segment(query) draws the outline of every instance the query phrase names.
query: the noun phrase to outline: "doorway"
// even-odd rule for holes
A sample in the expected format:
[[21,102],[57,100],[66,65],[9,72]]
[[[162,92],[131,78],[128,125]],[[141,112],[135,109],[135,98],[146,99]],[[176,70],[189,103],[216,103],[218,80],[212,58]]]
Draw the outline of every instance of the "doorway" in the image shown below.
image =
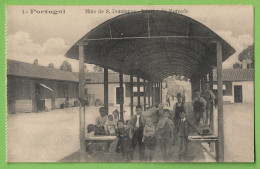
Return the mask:
[[237,103],[242,103],[243,100],[242,95],[242,85],[235,85],[234,88],[234,102]]
[[37,112],[40,111],[46,110],[45,109],[45,100],[43,99],[41,99],[41,94],[43,89],[38,83],[34,84],[36,85],[35,92],[36,98],[35,96],[36,100],[36,108]]

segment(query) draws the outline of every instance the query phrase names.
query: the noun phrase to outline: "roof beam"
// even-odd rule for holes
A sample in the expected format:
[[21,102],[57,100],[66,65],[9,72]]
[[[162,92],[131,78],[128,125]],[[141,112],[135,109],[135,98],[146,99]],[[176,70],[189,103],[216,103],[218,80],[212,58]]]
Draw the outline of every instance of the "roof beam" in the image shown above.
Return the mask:
[[112,40],[118,40],[133,39],[164,39],[162,38],[167,39],[174,39],[172,38],[181,39],[212,39],[213,37],[196,36],[169,36],[168,36],[139,36],[135,37],[122,37],[114,38],[116,37],[112,38],[105,38],[89,39],[84,39],[85,42],[93,41],[97,41]]

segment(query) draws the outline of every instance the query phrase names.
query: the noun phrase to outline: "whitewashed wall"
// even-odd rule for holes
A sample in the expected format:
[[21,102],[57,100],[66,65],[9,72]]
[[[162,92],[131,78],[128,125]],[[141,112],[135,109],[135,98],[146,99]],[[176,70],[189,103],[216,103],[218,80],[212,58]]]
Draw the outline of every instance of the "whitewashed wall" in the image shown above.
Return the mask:
[[32,112],[32,100],[16,100],[15,103],[15,107],[16,113],[19,113]]
[[237,85],[241,85],[242,87],[242,91],[243,103],[253,103],[254,101],[254,81],[243,81],[239,82],[232,82],[232,88],[233,98],[233,102],[231,103],[234,103],[234,86]]

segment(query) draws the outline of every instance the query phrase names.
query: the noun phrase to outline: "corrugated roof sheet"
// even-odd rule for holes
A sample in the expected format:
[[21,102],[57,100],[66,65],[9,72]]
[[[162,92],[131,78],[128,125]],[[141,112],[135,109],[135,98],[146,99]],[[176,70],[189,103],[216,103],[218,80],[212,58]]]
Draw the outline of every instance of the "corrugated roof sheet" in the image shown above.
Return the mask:
[[236,51],[230,45],[214,32],[204,25],[186,16],[172,12],[164,12],[152,10],[147,13],[140,11],[132,13],[123,14],[108,20],[93,29],[84,36],[71,47],[64,56],[73,59],[79,59],[79,44],[84,45],[84,54],[86,63],[94,64],[117,72],[121,72],[125,74],[142,77],[147,80],[159,82],[171,75],[177,75],[184,76],[191,79],[208,71],[211,70],[212,66],[216,66],[216,44],[211,43],[216,40],[222,44],[222,57],[224,61]]
[[46,67],[32,64],[22,62],[18,61],[10,60],[8,58],[7,63],[7,75],[19,76],[24,77],[36,78],[45,79],[56,80],[67,81],[78,82],[78,78],[71,72],[61,70],[53,68]]
[[[223,81],[254,81],[254,69],[224,69],[223,72],[222,76]],[[216,70],[215,68],[213,71],[213,80],[216,81],[217,81],[217,77]]]

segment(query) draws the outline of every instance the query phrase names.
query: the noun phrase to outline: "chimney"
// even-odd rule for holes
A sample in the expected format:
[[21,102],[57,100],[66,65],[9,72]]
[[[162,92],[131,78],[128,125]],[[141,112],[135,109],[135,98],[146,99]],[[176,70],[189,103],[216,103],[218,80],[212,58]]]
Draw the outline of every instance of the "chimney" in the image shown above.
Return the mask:
[[247,60],[243,60],[242,63],[242,69],[246,69],[250,68],[250,66],[252,62],[250,59],[245,59]]

